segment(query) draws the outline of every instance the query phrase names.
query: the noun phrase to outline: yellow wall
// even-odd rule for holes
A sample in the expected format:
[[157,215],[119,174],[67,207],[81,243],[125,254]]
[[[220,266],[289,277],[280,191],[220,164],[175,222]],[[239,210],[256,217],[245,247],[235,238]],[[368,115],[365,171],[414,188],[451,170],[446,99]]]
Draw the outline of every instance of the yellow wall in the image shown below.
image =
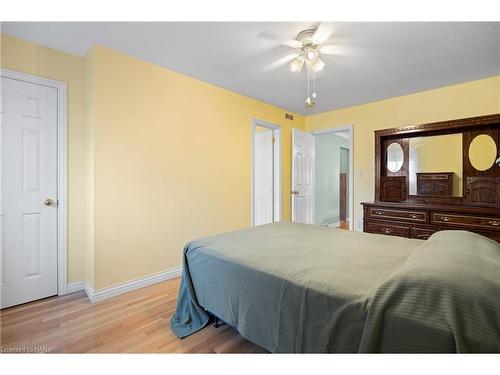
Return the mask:
[[92,101],[93,144],[94,182],[94,288],[98,289],[132,279],[180,266],[183,244],[195,238],[245,227],[250,225],[251,119],[256,118],[282,126],[283,192],[283,218],[288,220],[290,216],[291,142],[291,125],[304,129],[304,118],[296,113],[294,122],[285,120],[283,110],[102,47],[96,46],[88,56],[92,61],[91,77],[87,77]]
[[360,203],[364,201],[372,201],[374,197],[374,130],[379,129],[412,125],[423,123],[490,114],[500,112],[500,76],[455,85],[367,104],[306,117],[306,130],[310,131],[322,129],[340,127],[352,123],[354,127],[354,224],[357,229],[362,216],[362,209]]
[[85,136],[85,107],[84,103],[85,89],[85,61],[80,58],[2,34],[1,35],[1,67],[48,78],[67,82],[68,94],[68,228],[68,282],[83,280],[84,276],[83,264],[86,245],[86,206],[85,201],[87,177],[85,167],[86,163]]

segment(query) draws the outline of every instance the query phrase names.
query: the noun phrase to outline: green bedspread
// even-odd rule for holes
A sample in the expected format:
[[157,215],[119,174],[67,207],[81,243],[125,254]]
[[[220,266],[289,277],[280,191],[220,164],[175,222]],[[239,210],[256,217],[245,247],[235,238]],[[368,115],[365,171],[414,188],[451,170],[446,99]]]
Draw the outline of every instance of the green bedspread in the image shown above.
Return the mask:
[[462,353],[479,352],[500,353],[500,245],[492,240],[470,232],[460,231],[442,231],[436,233],[418,247],[401,267],[377,289],[369,308],[360,348],[360,352]]
[[179,337],[185,337],[203,328],[208,322],[210,312],[238,330],[242,336],[272,352],[327,352],[500,351],[499,313],[500,275],[500,248],[495,242],[467,232],[440,232],[427,241],[368,234],[294,223],[274,223],[196,240],[187,244],[184,250],[184,265],[176,313],[171,322],[172,331]]

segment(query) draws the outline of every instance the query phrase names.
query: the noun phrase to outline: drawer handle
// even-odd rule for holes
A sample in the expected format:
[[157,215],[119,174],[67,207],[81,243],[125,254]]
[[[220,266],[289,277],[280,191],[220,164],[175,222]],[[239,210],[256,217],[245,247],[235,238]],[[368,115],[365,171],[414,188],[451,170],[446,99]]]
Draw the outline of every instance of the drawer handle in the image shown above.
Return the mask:
[[411,214],[410,217],[410,218],[414,219],[417,219],[419,217],[415,214]]
[[373,212],[376,214],[377,215],[382,215],[382,211],[377,210]]
[[390,229],[386,228],[383,229],[384,234],[391,234],[392,232]]
[[487,223],[493,226],[500,226],[500,221],[492,220]]
[[448,216],[443,216],[442,219],[442,221],[447,222],[453,221],[450,219],[452,218],[446,217]]

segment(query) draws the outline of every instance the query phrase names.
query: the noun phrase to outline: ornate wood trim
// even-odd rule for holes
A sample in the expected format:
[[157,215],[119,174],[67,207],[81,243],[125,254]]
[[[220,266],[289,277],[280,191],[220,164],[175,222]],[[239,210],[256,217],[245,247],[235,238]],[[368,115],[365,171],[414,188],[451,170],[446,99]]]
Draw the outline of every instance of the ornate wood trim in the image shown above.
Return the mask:
[[[470,132],[476,130],[473,128],[500,123],[500,113],[481,116],[429,123],[384,129],[379,130],[375,130],[375,192],[374,201],[381,201],[381,191],[380,187],[382,174],[384,151],[384,145],[388,140],[401,138],[406,136],[410,137],[424,135],[434,135],[455,133],[466,129]],[[455,203],[463,203],[463,197],[442,197],[438,199],[442,202]],[[409,195],[408,199],[413,201],[432,202],[437,198],[427,197],[422,197]],[[464,136],[464,142],[466,142],[467,136]],[[464,190],[463,196],[466,194]]]
[[444,121],[429,123],[406,126],[407,127],[399,127],[377,130],[375,130],[375,136],[386,136],[412,134],[417,134],[423,132],[442,131],[444,130],[449,131],[461,128],[487,125],[500,122],[500,114],[491,114],[493,115],[480,116],[460,119]]

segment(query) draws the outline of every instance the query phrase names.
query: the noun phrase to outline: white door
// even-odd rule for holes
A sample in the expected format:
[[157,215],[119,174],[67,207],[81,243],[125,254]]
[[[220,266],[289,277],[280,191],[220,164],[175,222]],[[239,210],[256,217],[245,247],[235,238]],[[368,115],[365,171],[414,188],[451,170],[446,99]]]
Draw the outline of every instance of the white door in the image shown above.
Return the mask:
[[57,89],[2,77],[1,82],[1,193],[1,268],[0,272],[1,292],[0,298],[1,308],[7,307],[50,296],[57,294],[57,101]]
[[273,151],[273,131],[269,129],[263,131],[255,132],[254,153],[254,210],[254,225],[260,225],[273,222],[273,216],[274,206],[273,197],[274,193],[273,178],[274,173],[273,168],[273,162],[274,158]]
[[292,221],[300,223],[314,224],[315,206],[314,198],[315,180],[315,139],[313,135],[294,128],[292,131]]

